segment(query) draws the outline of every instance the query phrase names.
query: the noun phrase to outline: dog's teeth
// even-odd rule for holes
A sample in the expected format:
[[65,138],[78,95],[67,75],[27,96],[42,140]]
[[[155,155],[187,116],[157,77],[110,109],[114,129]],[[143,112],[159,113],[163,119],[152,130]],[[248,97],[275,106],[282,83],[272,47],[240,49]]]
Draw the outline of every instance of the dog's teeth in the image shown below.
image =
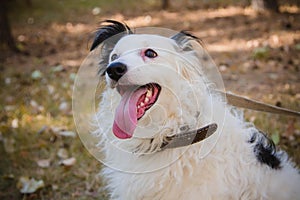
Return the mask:
[[144,101],[146,103],[148,103],[150,100],[147,96]]
[[142,101],[140,104],[141,108],[142,107],[145,105]]
[[136,107],[139,109],[142,107],[139,105]]
[[151,97],[152,95],[152,90],[147,90],[147,94],[146,95],[147,97]]

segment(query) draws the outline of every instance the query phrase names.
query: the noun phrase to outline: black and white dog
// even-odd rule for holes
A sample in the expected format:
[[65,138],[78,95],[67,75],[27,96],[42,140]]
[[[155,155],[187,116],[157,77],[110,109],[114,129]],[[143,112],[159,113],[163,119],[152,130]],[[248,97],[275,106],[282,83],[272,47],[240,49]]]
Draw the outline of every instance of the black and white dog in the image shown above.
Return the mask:
[[[153,34],[136,34],[126,25],[116,21],[108,20],[97,32],[91,50],[100,50],[100,73],[105,77],[107,83],[99,107],[96,118],[97,122],[97,130],[93,133],[100,138],[99,144],[102,148],[107,166],[102,172],[107,181],[107,186],[111,199],[137,200],[146,199],[189,199],[221,200],[246,199],[295,200],[300,198],[300,177],[299,172],[289,160],[285,152],[277,151],[273,143],[262,133],[250,123],[244,121],[242,114],[226,102],[220,93],[216,92],[214,85],[206,73],[206,64],[207,57],[196,49],[201,47],[197,38],[186,32],[181,32],[171,37],[167,37]],[[203,134],[211,135],[204,140]]]

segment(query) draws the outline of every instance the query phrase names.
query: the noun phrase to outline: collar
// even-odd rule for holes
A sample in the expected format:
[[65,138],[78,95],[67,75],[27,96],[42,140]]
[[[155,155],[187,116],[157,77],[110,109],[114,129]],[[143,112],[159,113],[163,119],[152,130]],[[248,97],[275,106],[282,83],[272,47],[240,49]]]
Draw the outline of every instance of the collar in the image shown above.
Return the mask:
[[171,148],[175,148],[187,146],[197,143],[207,138],[213,134],[217,129],[217,124],[215,123],[211,123],[213,124],[210,124],[198,129],[186,132],[177,134],[176,135],[167,137],[160,147],[160,151]]

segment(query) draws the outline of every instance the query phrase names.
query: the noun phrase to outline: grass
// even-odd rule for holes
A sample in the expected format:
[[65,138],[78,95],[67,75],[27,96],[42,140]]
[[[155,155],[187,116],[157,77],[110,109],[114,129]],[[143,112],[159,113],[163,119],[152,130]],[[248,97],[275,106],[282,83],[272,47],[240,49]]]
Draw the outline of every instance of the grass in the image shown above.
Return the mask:
[[[31,199],[36,195],[43,199],[70,199],[70,197],[78,199],[90,199],[101,196],[104,197],[105,193],[101,194],[98,190],[102,185],[101,179],[96,178],[101,166],[85,149],[78,138],[66,137],[58,135],[53,129],[60,127],[75,132],[74,124],[70,108],[64,111],[59,109],[59,102],[66,102],[70,104],[72,91],[73,80],[69,78],[68,73],[55,73],[49,69],[44,71],[43,77],[37,80],[33,80],[30,73],[19,73],[11,70],[0,76],[1,84],[1,96],[0,101],[1,109],[0,116],[1,120],[0,131],[3,144],[0,149],[0,153],[5,162],[0,164],[0,195],[1,199],[16,199],[21,198],[21,194],[18,192],[16,187],[19,177],[24,176],[34,177],[36,179],[42,179],[45,183],[45,187],[35,194],[28,195],[24,195],[22,199]],[[76,157],[76,165],[69,167],[63,166],[59,164],[61,159],[57,155],[59,148],[66,149],[70,157]],[[42,159],[50,159],[50,166],[46,168],[38,167],[37,161]],[[49,95],[49,86],[55,88],[54,92]],[[14,191],[8,196],[3,191]],[[34,100],[38,105],[32,104]]]
[[[91,18],[96,17],[100,17],[96,15],[106,15],[117,13],[127,13],[125,14],[135,13],[135,10],[141,11],[158,6],[160,1],[148,0],[141,0],[138,4],[133,0],[109,0],[111,1],[103,0],[70,0],[48,1],[47,2],[39,0],[31,0],[32,4],[28,6],[25,1],[14,1],[9,4],[9,8],[11,11],[11,17],[13,21],[17,21],[21,23],[30,23],[45,24],[53,22],[57,22],[66,23],[71,21],[75,23],[85,21]],[[93,8],[99,8],[99,14],[93,14]]]

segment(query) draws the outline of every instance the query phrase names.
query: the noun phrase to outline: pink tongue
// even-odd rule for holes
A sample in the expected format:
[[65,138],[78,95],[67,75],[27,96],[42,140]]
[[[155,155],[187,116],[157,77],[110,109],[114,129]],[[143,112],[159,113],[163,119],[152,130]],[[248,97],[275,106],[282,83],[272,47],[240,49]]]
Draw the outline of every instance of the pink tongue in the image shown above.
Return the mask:
[[137,103],[141,95],[145,94],[147,89],[145,88],[139,88],[139,89],[135,91],[129,90],[131,91],[125,91],[125,92],[122,96],[122,97],[121,101],[116,110],[114,122],[112,130],[116,137],[123,139],[131,138],[135,129],[137,125]]

